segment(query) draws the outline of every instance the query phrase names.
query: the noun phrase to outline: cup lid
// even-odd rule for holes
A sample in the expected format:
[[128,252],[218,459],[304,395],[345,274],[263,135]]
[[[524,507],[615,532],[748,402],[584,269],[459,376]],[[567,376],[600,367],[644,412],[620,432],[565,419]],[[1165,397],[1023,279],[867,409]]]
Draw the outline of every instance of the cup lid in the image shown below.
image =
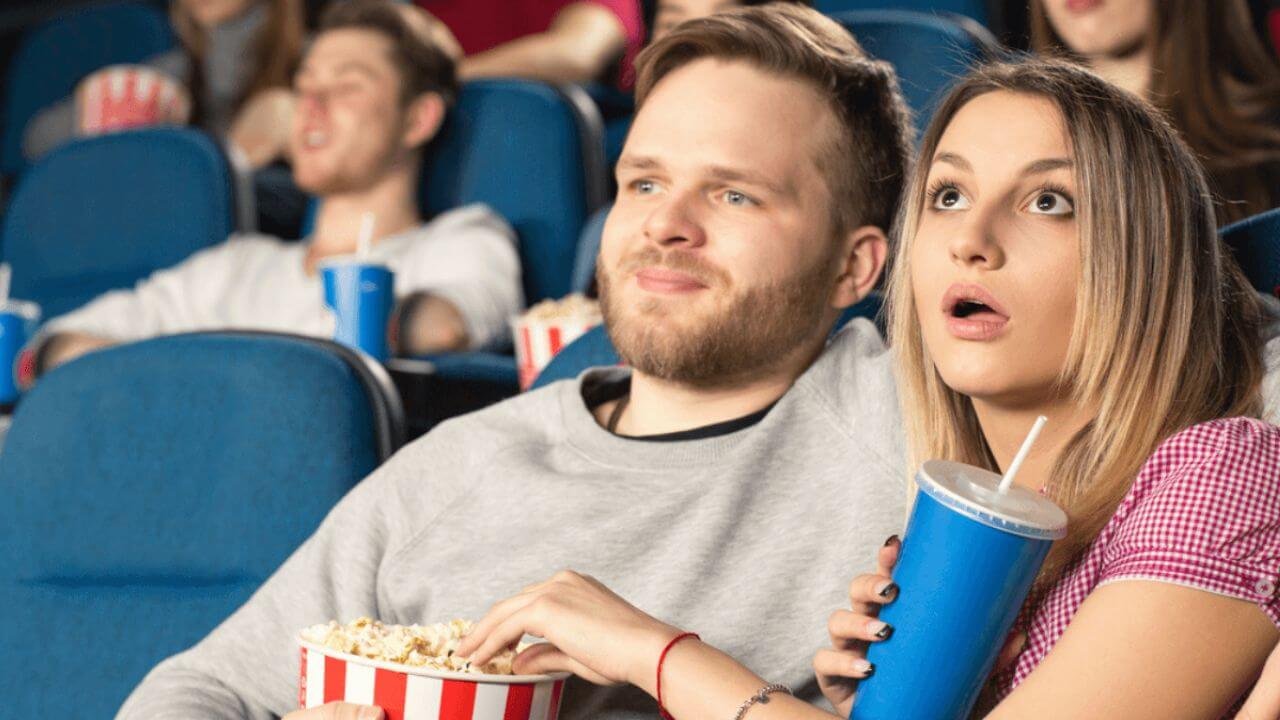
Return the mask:
[[358,265],[368,267],[376,267],[389,269],[387,263],[380,259],[369,256],[362,257],[356,254],[345,254],[341,255],[335,255],[322,258],[316,261],[316,269],[322,269],[326,267],[331,267],[351,265]]
[[1055,540],[1065,536],[1068,519],[1064,511],[1045,496],[1022,487],[1015,486],[1002,493],[998,489],[1001,477],[995,473],[962,463],[931,459],[923,464],[915,478],[921,490],[940,503],[977,521],[996,529],[1029,538]]

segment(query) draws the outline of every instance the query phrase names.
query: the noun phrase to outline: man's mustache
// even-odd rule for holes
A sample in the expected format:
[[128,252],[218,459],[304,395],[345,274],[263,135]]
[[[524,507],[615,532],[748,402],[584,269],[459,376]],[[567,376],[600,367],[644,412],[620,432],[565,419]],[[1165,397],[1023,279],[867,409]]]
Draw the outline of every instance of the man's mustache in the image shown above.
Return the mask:
[[662,251],[652,247],[648,247],[626,256],[619,264],[619,274],[623,276],[630,275],[644,268],[657,267],[688,275],[709,288],[714,284],[728,285],[728,275],[724,270],[693,253],[682,250]]

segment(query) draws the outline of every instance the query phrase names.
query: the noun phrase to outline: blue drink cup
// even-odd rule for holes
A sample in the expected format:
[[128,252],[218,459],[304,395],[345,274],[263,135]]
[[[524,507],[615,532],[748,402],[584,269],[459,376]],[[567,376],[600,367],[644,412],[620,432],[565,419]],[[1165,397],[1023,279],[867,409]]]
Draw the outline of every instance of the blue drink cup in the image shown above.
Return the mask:
[[325,301],[334,313],[336,320],[334,340],[349,347],[363,351],[379,361],[385,361],[389,355],[387,338],[388,326],[394,304],[394,273],[384,265],[354,256],[345,256],[323,260],[319,265],[323,284]]
[[3,370],[0,374],[0,405],[11,406],[19,397],[20,391],[17,385],[15,362],[20,352],[32,336],[39,322],[41,311],[37,304],[24,301],[10,300],[0,303],[0,363],[3,363]]
[[967,718],[1053,542],[1066,534],[1066,513],[1042,495],[1017,486],[999,493],[1000,476],[965,464],[935,460],[924,463],[916,477],[919,492],[908,523],[894,579],[900,588],[899,597],[883,609],[879,617],[895,629],[890,639],[870,645],[866,658],[875,665],[875,675],[859,684],[850,720],[943,720]]

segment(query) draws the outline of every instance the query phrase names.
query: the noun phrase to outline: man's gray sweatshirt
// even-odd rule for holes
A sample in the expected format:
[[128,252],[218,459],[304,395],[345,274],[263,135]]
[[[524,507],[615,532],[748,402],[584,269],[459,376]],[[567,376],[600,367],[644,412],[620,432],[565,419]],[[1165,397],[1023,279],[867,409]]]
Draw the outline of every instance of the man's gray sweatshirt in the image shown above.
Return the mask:
[[[594,576],[647,613],[692,632],[731,654],[768,680],[788,684],[808,701],[820,700],[811,668],[812,654],[828,642],[826,623],[831,611],[848,606],[848,581],[871,568],[876,549],[902,525],[907,495],[900,424],[887,353],[873,325],[858,319],[835,337],[820,357],[757,425],[717,437],[667,443],[615,437],[598,425],[583,398],[607,383],[626,382],[625,369],[600,369],[446,423],[400,452],[347,495],[316,532],[247,603],[195,647],[158,665],[120,710],[122,718],[270,718],[297,709],[298,631],[306,625],[367,615],[392,623],[428,623],[458,618],[478,619],[495,603],[565,567]],[[566,688],[561,718],[627,720],[655,717],[655,702],[635,688],[600,688],[572,678]]]

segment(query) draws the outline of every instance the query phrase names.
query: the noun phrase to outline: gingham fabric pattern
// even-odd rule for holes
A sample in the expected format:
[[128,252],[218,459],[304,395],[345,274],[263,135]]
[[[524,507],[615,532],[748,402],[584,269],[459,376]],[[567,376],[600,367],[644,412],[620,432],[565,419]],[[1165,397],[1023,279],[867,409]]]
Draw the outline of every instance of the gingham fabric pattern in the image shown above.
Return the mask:
[[1075,568],[1054,585],[1037,606],[1025,608],[1016,626],[1027,633],[1027,642],[1016,663],[994,677],[1002,700],[1036,668],[1060,638],[1089,593],[1104,583],[1124,579],[1142,579],[1174,583],[1256,603],[1280,626],[1280,595],[1276,594],[1280,573],[1280,427],[1251,419],[1233,418],[1198,424],[1167,439],[1146,462],[1116,512]]

